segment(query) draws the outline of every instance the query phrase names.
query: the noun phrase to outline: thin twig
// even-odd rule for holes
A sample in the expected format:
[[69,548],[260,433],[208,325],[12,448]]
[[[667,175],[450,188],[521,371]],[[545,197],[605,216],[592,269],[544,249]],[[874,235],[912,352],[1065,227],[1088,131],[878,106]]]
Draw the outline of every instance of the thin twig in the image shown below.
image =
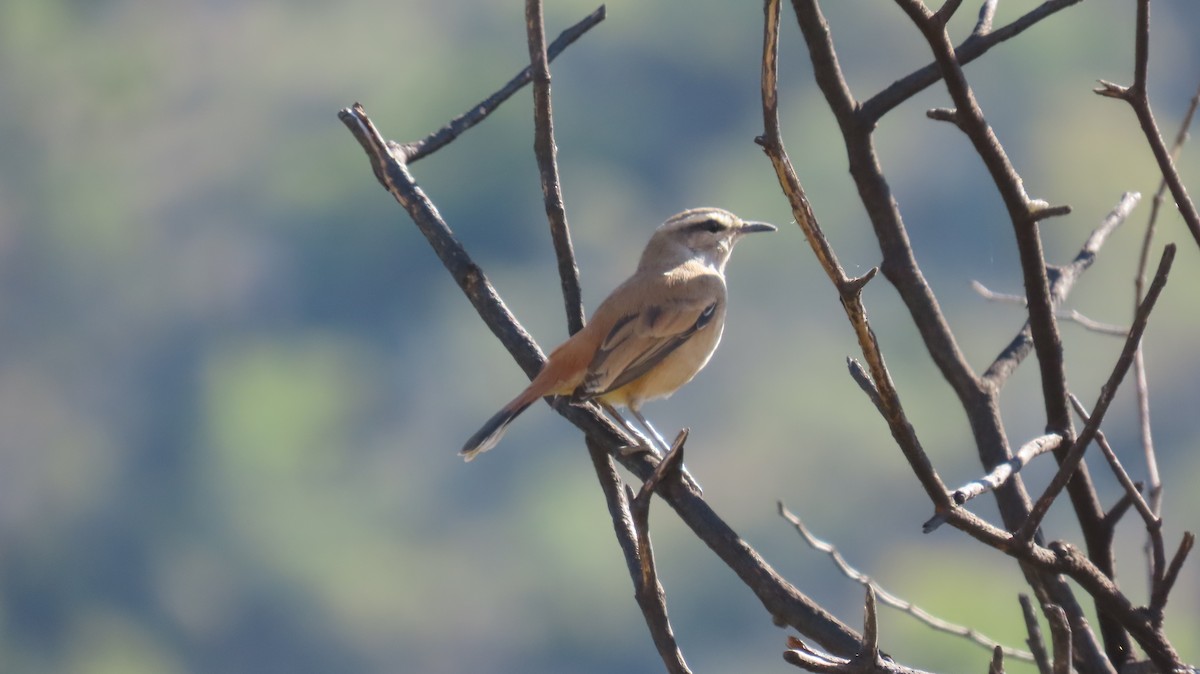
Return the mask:
[[1058,312],[1057,316],[1061,319],[1076,323],[1088,331],[1111,336],[1125,336],[1128,332],[1128,328],[1103,322],[1097,321],[1086,316],[1077,310],[1073,309],[1067,312]]
[[[973,34],[955,49],[955,55],[959,62],[964,65],[978,58],[995,46],[1021,33],[1061,10],[1081,2],[1083,0],[1049,0],[1006,25],[978,36]],[[913,96],[939,81],[942,74],[936,62],[927,65],[898,80],[863,103],[862,110],[865,123],[872,125],[888,112]]]
[[833,545],[814,536],[799,517],[786,508],[783,503],[779,501],[778,509],[781,516],[792,524],[808,545],[814,549],[827,554],[841,573],[848,578],[873,591],[881,602],[905,613],[932,629],[965,638],[982,647],[989,650],[1000,647],[1008,657],[1026,661],[1033,661],[1033,654],[1005,646],[976,630],[945,621],[931,614],[912,603],[887,591],[865,574],[852,567]]
[[964,485],[953,492],[952,497],[956,504],[961,506],[970,499],[998,488],[1037,456],[1056,449],[1063,440],[1062,436],[1053,433],[1041,436],[1023,444],[1009,461],[999,465],[987,475]]
[[556,158],[557,151],[554,138],[551,96],[551,79],[545,36],[543,9],[541,0],[525,0],[525,14],[533,86],[535,133],[534,147],[551,235],[556,256],[569,333],[574,334],[583,328],[585,320],[579,276],[566,215]]
[[879,396],[879,392],[874,383],[859,361],[851,357],[847,357],[847,363],[848,369],[852,377],[868,397],[872,403],[881,414],[886,416],[886,410]]
[[1087,446],[1092,440],[1121,382],[1132,363],[1134,352],[1145,330],[1151,312],[1166,282],[1176,251],[1174,244],[1169,244],[1164,250],[1158,270],[1143,302],[1138,311],[1122,352],[1101,392],[1088,422],[1076,438],[1060,463],[1060,468],[1043,494],[1034,504],[1029,518],[1019,531],[1014,534],[1014,539],[1026,543],[1031,540],[1053,501],[1072,477],[1079,465]]
[[1135,39],[1134,82],[1130,87],[1124,87],[1102,80],[1094,91],[1103,96],[1122,99],[1132,107],[1165,181],[1169,187],[1177,207],[1195,241],[1200,245],[1200,216],[1178,173],[1177,168],[1158,128],[1149,99],[1147,85],[1150,33],[1150,0],[1137,0]]
[[[1154,512],[1124,468],[1101,430],[1096,428],[1096,441],[1114,474],[1124,489],[1132,504],[1141,515],[1151,542],[1153,552],[1151,571],[1152,589],[1160,584],[1165,565],[1165,555],[1162,534],[1162,519]],[[1070,398],[1075,411],[1086,424],[1090,421],[1091,416],[1078,398],[1072,393]]]
[[868,585],[864,607],[863,645],[853,658],[843,659],[834,657],[814,651],[802,641],[793,637],[788,638],[787,643],[789,650],[784,653],[785,661],[813,672],[820,672],[832,674],[929,674],[897,664],[889,658],[881,657],[878,641],[879,634],[874,589]]
[[[1155,515],[1161,514],[1163,490],[1152,434],[1149,397],[1143,345],[1139,344],[1134,363],[1135,387],[1142,450],[1147,472],[1149,503]],[[1137,270],[1134,281],[1134,311],[1144,296],[1147,268],[1158,216],[1162,205],[1167,187],[1166,178],[1162,178],[1154,194],[1140,251]],[[1190,101],[1173,143],[1171,154],[1173,160],[1177,159],[1188,137],[1188,132],[1200,101],[1200,85]],[[1149,579],[1152,592],[1155,581],[1153,575],[1153,541],[1148,538],[1145,548],[1151,572]]]
[[1195,535],[1191,532],[1185,531],[1178,549],[1171,561],[1162,580],[1152,593],[1148,609],[1154,624],[1161,626],[1163,619],[1163,613],[1171,590],[1174,586],[1180,571],[1195,542]]
[[977,22],[970,37],[975,39],[979,39],[991,32],[996,9],[998,4],[998,0],[985,0],[980,8]]
[[[823,269],[837,290],[844,310],[853,328],[885,412],[884,416],[897,443],[935,507],[944,509],[950,506],[945,487],[909,422],[869,321],[861,297],[863,284],[877,273],[874,269],[859,279],[848,278],[823,232],[783,144],[780,128],[778,108],[778,53],[780,0],[766,0],[761,92],[764,121],[764,133],[756,139],[772,163],[782,190],[788,198],[795,218]],[[836,60],[830,43],[828,48],[830,57]]]
[[[1142,196],[1136,192],[1126,192],[1097,228],[1092,231],[1072,261],[1066,265],[1056,266],[1050,288],[1052,300],[1057,308],[1066,300],[1078,279],[1092,266],[1100,250],[1112,232],[1126,221]],[[983,380],[996,387],[1002,387],[1009,377],[1034,348],[1028,322],[996,358],[982,376]],[[998,297],[1010,297],[1005,294]]]
[[[499,90],[474,107],[455,118],[439,129],[418,141],[399,145],[406,158],[406,163],[413,163],[437,151],[454,140],[464,132],[482,121],[495,110],[498,106],[531,81],[532,67],[527,67]],[[606,15],[606,7],[602,5],[594,12],[561,33],[547,48],[547,58],[551,61],[585,33],[605,19]]]
[[1021,593],[1018,597],[1026,627],[1027,635],[1027,642],[1040,674],[1052,674],[1050,660],[1045,648],[1036,614],[1031,601],[1028,595]]
[[[1056,317],[1061,320],[1073,322],[1090,331],[1115,336],[1123,336],[1127,334],[1128,328],[1101,322],[1090,318],[1075,309],[1067,310],[1056,309]],[[1026,298],[1020,295],[995,292],[976,280],[971,280],[971,288],[986,301],[999,303],[1026,306]]]

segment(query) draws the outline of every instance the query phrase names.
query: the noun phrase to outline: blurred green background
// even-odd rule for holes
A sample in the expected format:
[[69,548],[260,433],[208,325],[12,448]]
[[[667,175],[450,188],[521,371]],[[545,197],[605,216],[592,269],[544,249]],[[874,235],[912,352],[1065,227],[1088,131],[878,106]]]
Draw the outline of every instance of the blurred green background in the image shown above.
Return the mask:
[[[333,672],[660,672],[578,432],[543,406],[531,408],[497,450],[466,466],[454,455],[464,439],[523,384],[523,376],[472,311],[400,208],[375,182],[363,153],[335,115],[357,99],[389,138],[414,141],[482,99],[521,68],[527,57],[521,3],[420,0],[377,2],[2,0],[0,17],[0,671],[24,673]],[[774,510],[778,498],[886,587],[940,615],[1020,646],[1019,574],[1009,561],[951,530],[919,533],[931,510],[873,408],[845,373],[844,357],[859,354],[833,292],[794,226],[769,164],[756,146],[762,11],[757,2],[612,2],[607,20],[553,64],[558,156],[589,308],[627,274],[653,226],[681,208],[712,204],[783,225],[781,233],[744,243],[730,265],[731,317],[719,355],[688,389],[646,410],[661,429],[692,428],[688,462],[714,507],[787,577],[853,625],[860,624],[862,592],[801,542]],[[967,69],[984,108],[1034,196],[1075,208],[1044,227],[1048,258],[1066,262],[1125,189],[1148,195],[1129,222],[1115,233],[1068,303],[1097,321],[1128,323],[1136,257],[1157,172],[1128,108],[1089,92],[1098,77],[1126,83],[1131,75],[1133,2],[1094,0],[1063,12]],[[923,116],[947,99],[937,86],[884,118],[876,138],[920,260],[971,362],[981,370],[1022,324],[1020,308],[983,302],[968,287],[973,278],[1000,292],[1021,291],[1010,227],[978,161],[957,131]],[[483,124],[413,169],[418,179],[543,349],[566,336],[532,148],[530,94],[524,90]],[[1182,244],[1174,275],[1149,329],[1147,356],[1170,545],[1200,521],[1197,333],[1200,254],[1176,214],[1164,215],[1158,239]],[[679,643],[697,672],[794,671],[780,659],[785,635],[725,567],[660,504],[652,514],[656,550]],[[848,178],[838,133],[812,80],[793,15],[784,8],[781,109],[788,148],[847,271],[861,274],[880,258]],[[917,431],[948,484],[977,476],[967,427],[886,281],[868,286],[867,306]],[[893,4],[852,0],[825,4],[852,87],[861,99],[929,59],[918,34]],[[1192,0],[1155,2],[1151,89],[1160,124],[1172,134],[1200,77],[1200,7]],[[883,611],[884,648],[909,664],[951,672],[985,671],[987,652]],[[1090,406],[1121,342],[1063,324],[1071,386]],[[1169,633],[1186,659],[1200,661],[1200,581],[1192,559],[1168,608]],[[1014,445],[1042,433],[1036,369],[1027,363],[1004,391],[1007,430]],[[1105,428],[1137,480],[1142,478],[1132,398],[1123,390]],[[1146,598],[1141,536],[1132,517],[1121,530],[1120,581],[1137,601]],[[551,37],[596,7],[574,1],[547,3]],[[1048,535],[1078,540],[1061,505],[1047,524]],[[1101,463],[1091,464],[1105,504],[1120,494]],[[1187,148],[1180,170],[1195,187],[1200,148]],[[1001,2],[998,25],[1037,4]],[[976,7],[965,5],[953,28],[968,33]],[[1035,492],[1049,479],[1043,464],[1029,472]],[[973,507],[996,520],[987,497]]]

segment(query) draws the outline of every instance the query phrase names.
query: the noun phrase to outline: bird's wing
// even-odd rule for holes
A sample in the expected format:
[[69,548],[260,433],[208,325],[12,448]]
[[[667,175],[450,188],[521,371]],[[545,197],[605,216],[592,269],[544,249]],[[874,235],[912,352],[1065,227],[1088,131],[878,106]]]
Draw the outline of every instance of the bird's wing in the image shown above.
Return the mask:
[[575,392],[576,397],[589,398],[616,390],[648,372],[710,322],[716,314],[720,300],[706,293],[691,297],[676,296],[664,301],[648,303],[618,318],[600,345],[590,363],[583,381]]

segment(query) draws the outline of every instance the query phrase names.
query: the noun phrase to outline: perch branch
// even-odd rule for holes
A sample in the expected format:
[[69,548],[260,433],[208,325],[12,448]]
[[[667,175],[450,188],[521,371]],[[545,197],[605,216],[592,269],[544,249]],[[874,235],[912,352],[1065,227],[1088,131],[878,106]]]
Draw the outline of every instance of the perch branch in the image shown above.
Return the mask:
[[[483,320],[529,377],[533,377],[545,361],[542,352],[509,310],[407,170],[403,153],[392,151],[396,145],[385,142],[360,105],[340,111],[339,116],[365,150],[378,179],[408,213]],[[833,653],[850,655],[858,651],[860,636],[780,576],[769,564],[717,515],[698,493],[675,480],[659,486],[659,493],[689,527],[735,573],[779,623],[790,625]],[[563,399],[551,401],[552,408],[613,453],[634,442],[591,406],[576,406]],[[655,466],[647,456],[617,454],[620,462],[641,480],[647,479]]]
[[679,674],[690,672],[676,643],[666,612],[665,591],[654,575],[652,554],[647,536],[645,554],[651,556],[649,563],[652,583],[645,583],[644,567],[647,563],[641,547],[641,529],[636,526],[630,508],[630,501],[626,486],[617,472],[611,457],[602,445],[588,435],[586,439],[588,449],[605,495],[617,538],[635,589],[635,598],[641,609],[653,641],[669,672]]
[[639,563],[639,571],[635,583],[635,597],[645,616],[655,644],[668,672],[675,674],[691,674],[676,641],[667,614],[665,591],[658,578],[649,533],[649,510],[654,490],[668,473],[680,470],[687,433],[686,429],[681,431],[672,448],[642,485],[636,497],[632,498],[630,507],[636,538],[636,546]]

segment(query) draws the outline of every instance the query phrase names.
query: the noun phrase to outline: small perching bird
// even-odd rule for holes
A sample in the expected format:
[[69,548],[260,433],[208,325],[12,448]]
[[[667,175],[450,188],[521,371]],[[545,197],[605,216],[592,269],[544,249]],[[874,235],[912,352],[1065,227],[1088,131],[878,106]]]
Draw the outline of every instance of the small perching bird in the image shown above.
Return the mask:
[[746,233],[776,231],[776,227],[767,223],[744,221],[730,212],[715,208],[696,208],[674,215],[657,228],[643,251],[636,272],[601,303],[586,326],[554,350],[529,386],[486,422],[466,443],[460,453],[468,462],[497,444],[510,423],[525,409],[542,397],[559,395],[582,401],[597,400],[626,430],[632,430],[612,406],[624,406],[666,451],[666,443],[639,411],[644,401],[668,396],[692,379],[708,362],[720,340],[723,331],[727,296],[724,269],[736,242]]

